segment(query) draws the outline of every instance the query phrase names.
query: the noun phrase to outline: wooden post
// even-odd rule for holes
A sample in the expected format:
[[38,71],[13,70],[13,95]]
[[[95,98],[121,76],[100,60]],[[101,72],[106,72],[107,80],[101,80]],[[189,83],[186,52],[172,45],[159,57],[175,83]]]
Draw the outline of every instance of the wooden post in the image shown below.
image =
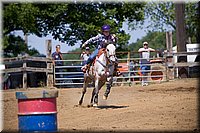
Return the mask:
[[30,34],[26,33],[25,33],[24,37],[26,37],[24,39],[26,47],[26,50],[28,50],[28,35]]
[[23,63],[23,88],[26,89],[27,89],[27,73],[26,68],[27,64],[25,60]]
[[[176,24],[176,40],[177,48],[177,52],[186,52],[186,36],[185,19],[185,3],[175,3],[175,8]],[[187,68],[185,68],[181,67],[183,68],[178,68],[179,77],[188,77],[188,75]],[[179,61],[177,62],[187,62],[187,56],[179,56],[177,60]]]
[[177,52],[185,52],[186,50],[186,36],[185,21],[185,13],[184,15],[185,9],[185,4],[183,3],[175,3],[175,7],[176,19],[176,38],[177,48]]
[[46,57],[49,58],[51,57],[52,49],[52,44],[51,40],[46,40],[46,55],[47,53]]
[[166,59],[167,65],[167,70],[166,68],[167,72],[166,75],[167,73],[167,80],[174,79],[174,70],[173,63],[173,59],[172,52],[173,54],[172,45],[173,47],[172,40],[172,32],[166,32],[166,40],[167,54],[168,55]]
[[130,68],[130,51],[128,51],[128,58],[127,56],[128,60],[127,58],[128,69],[129,73],[128,72],[129,78],[129,86],[131,86],[131,80],[130,75],[131,77]]
[[170,53],[172,53],[172,48],[173,44],[172,43],[172,32],[166,32],[166,43],[167,51]]
[[[47,76],[47,87],[53,87],[53,64],[51,63],[47,63],[47,69],[52,69],[52,72],[50,73],[47,72],[46,74]],[[46,50],[47,54],[46,52],[47,55],[46,56],[47,58],[51,58],[52,47],[52,43],[51,40],[46,40]]]

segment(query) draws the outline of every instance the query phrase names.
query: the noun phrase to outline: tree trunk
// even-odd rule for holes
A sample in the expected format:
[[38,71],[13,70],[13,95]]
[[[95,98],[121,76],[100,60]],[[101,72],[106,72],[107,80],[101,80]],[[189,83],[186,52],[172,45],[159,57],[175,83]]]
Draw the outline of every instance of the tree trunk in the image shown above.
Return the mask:
[[[175,7],[176,23],[176,40],[177,48],[177,52],[186,52],[186,36],[185,19],[185,3],[175,3]],[[179,77],[188,77],[187,68],[180,67],[178,68],[179,70]],[[179,56],[178,58],[178,62],[187,62],[187,56]],[[184,72],[183,70],[184,68]]]
[[197,34],[196,39],[197,43],[200,43],[200,31],[199,33],[200,29],[200,20],[199,22],[200,18],[200,1],[198,2],[197,15]]

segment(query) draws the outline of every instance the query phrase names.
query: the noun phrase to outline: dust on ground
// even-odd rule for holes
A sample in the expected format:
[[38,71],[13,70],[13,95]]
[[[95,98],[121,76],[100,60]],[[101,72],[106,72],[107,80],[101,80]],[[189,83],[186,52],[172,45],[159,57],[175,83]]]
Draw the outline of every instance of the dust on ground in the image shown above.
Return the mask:
[[[173,81],[156,84],[151,84],[148,86],[134,85],[130,87],[129,86],[117,87],[113,87],[109,96],[107,100],[103,100],[102,97],[105,90],[105,86],[100,90],[99,97],[99,104],[98,108],[89,107],[87,106],[90,102],[92,88],[88,88],[85,96],[83,106],[77,106],[81,95],[82,90],[81,88],[59,89],[59,96],[57,99],[57,104],[58,130],[61,131],[194,131],[198,130],[198,90],[199,84],[198,79],[179,79]],[[16,90],[9,90],[5,91],[2,91],[3,97],[2,101],[3,105],[3,127],[4,131],[14,131],[18,130],[18,113],[17,99],[15,98],[15,94]]]

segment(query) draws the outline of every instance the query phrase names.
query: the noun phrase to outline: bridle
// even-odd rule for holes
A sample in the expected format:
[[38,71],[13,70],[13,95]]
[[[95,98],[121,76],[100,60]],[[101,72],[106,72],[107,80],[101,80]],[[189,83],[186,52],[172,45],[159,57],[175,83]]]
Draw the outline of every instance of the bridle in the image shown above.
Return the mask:
[[104,53],[106,57],[106,58],[109,63],[108,65],[104,64],[100,61],[97,59],[97,60],[103,67],[107,69],[108,68],[114,64],[113,61],[111,61],[110,57],[114,57],[114,59],[116,55],[115,54],[111,54],[108,56],[107,52],[110,52],[106,50],[108,49],[106,49]]

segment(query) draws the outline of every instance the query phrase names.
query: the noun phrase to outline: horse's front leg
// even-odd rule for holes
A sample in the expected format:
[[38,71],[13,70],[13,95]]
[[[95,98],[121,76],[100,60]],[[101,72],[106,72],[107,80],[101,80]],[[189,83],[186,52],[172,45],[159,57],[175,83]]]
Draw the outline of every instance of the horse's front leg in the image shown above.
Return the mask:
[[88,84],[87,76],[84,80],[83,88],[82,93],[81,100],[80,98],[79,105],[82,105],[84,96],[85,95]]
[[99,86],[99,79],[98,77],[95,81],[94,95],[94,102],[93,106],[95,107],[98,106],[98,100]]
[[103,96],[103,99],[106,100],[110,92],[110,90],[112,86],[113,80],[113,76],[109,77],[107,79],[108,82],[106,84],[106,90]]

